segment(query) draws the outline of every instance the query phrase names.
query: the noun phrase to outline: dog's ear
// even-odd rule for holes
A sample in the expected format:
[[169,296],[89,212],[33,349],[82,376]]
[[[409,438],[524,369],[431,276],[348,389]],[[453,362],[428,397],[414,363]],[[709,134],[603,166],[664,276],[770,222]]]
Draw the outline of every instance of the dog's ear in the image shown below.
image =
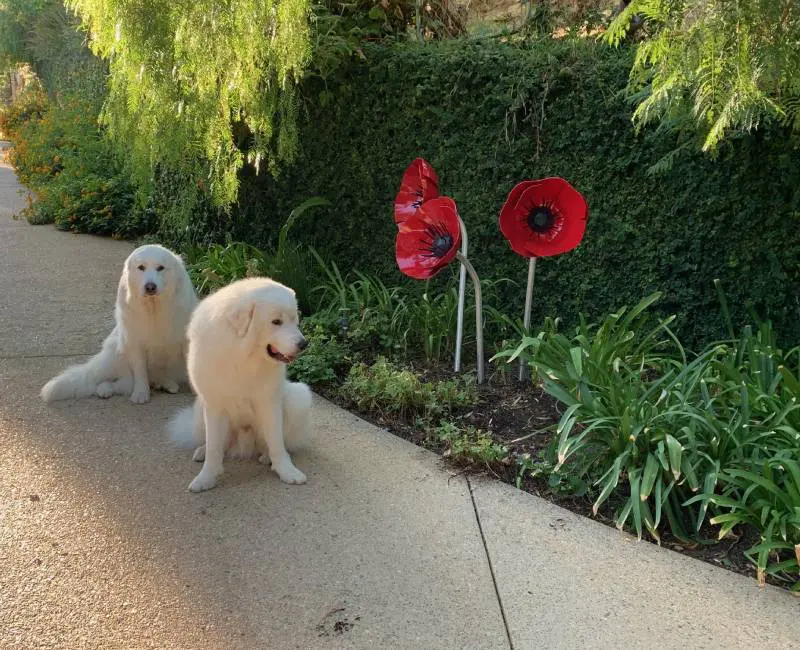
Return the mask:
[[244,338],[247,334],[250,328],[253,318],[256,304],[251,302],[238,305],[229,313],[228,318],[229,322],[239,338]]
[[118,301],[125,302],[129,302],[135,299],[138,294],[134,285],[134,277],[130,270],[131,262],[130,258],[127,258],[124,264],[122,273],[118,287]]

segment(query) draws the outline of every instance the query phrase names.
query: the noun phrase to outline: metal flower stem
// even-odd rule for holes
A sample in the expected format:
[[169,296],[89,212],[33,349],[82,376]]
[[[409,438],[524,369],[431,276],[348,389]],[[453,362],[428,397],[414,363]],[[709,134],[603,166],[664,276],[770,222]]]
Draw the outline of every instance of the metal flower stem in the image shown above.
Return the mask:
[[[528,276],[524,312],[523,325],[526,333],[528,333],[530,326],[532,306],[532,299],[534,283],[536,262],[537,257],[531,257],[529,261]],[[528,365],[524,359],[520,359],[519,379],[520,383],[526,379],[528,372]]]
[[476,328],[477,370],[477,380],[478,384],[483,383],[484,377],[484,357],[483,342],[482,319],[482,297],[480,281],[472,265],[467,258],[459,252],[456,257],[463,265],[473,281],[475,296]]
[[[460,267],[458,302],[457,315],[457,326],[455,348],[454,371],[459,373],[461,369],[461,357],[463,337],[463,327],[465,300],[466,266],[462,263]],[[464,224],[459,216],[459,223],[462,243],[461,248],[461,255],[466,258],[468,255],[468,239],[466,229]]]

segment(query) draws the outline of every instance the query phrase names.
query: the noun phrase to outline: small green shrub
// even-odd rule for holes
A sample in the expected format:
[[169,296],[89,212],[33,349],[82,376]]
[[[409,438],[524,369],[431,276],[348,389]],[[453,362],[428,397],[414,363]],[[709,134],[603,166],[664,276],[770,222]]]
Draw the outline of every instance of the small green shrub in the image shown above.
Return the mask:
[[341,388],[341,395],[359,408],[377,412],[394,413],[407,420],[418,418],[427,421],[447,413],[453,408],[466,406],[474,403],[476,398],[474,383],[467,377],[446,381],[424,382],[412,371],[399,369],[384,358],[380,358],[372,365],[360,363],[353,366]]
[[704,416],[722,423],[718,433],[705,449],[706,481],[703,492],[688,501],[687,506],[699,504],[712,510],[711,524],[720,526],[719,537],[724,537],[736,526],[747,523],[760,531],[761,541],[746,552],[756,565],[760,576],[769,574],[790,582],[795,590],[800,589],[798,556],[800,536],[800,416],[800,347],[784,352],[777,345],[777,338],[771,323],[763,322],[754,330],[746,326],[738,338],[717,347],[719,352],[702,384],[699,399],[704,408]]
[[790,449],[772,450],[772,457],[765,459],[744,459],[735,467],[730,467],[717,474],[718,492],[709,492],[699,495],[689,502],[712,503],[720,513],[709,520],[711,524],[720,526],[719,539],[725,538],[736,526],[747,524],[760,531],[761,541],[745,552],[757,568],[760,580],[767,574],[791,583],[793,591],[800,591],[800,582],[797,578],[800,568],[797,555],[800,550],[800,464],[797,459],[799,450],[796,446]]
[[508,449],[503,445],[496,442],[489,433],[472,426],[462,428],[448,421],[443,421],[437,426],[428,430],[429,441],[445,447],[443,456],[457,462],[471,463],[475,462],[490,465],[496,463],[505,463],[509,457]]
[[288,376],[294,380],[301,381],[313,386],[326,385],[338,383],[345,371],[347,364],[352,363],[354,356],[346,342],[342,340],[342,336],[335,336],[336,324],[328,321],[323,313],[304,319],[302,327],[309,344],[306,350],[288,367]]
[[535,337],[526,337],[509,359],[513,360],[521,354],[530,354],[530,363],[544,380],[545,390],[568,406],[556,430],[557,464],[553,473],[563,472],[596,483],[600,492],[594,504],[595,513],[614,493],[629,495],[619,499],[616,522],[622,528],[631,517],[638,536],[645,528],[658,539],[663,509],[676,535],[686,538],[678,494],[687,481],[696,489],[694,473],[690,461],[682,456],[682,447],[673,434],[677,414],[671,410],[681,404],[680,395],[691,373],[677,371],[685,354],[669,331],[667,318],[650,327],[648,310],[661,295],[655,293],[630,310],[623,309],[609,316],[597,327],[588,325],[583,318],[573,338],[550,330]]
[[356,349],[373,355],[382,353],[392,355],[403,349],[404,316],[406,308],[406,291],[399,287],[388,287],[376,277],[353,270],[352,278],[345,278],[336,263],[325,264],[315,252],[320,269],[326,278],[314,290],[316,303],[320,311],[326,313],[331,321],[336,320],[345,331],[349,343]]
[[261,276],[266,274],[266,260],[263,252],[252,246],[239,242],[233,242],[226,245],[215,244],[208,247],[196,246],[189,248],[186,254],[187,260],[187,270],[197,290],[200,295],[207,295],[237,280],[247,277]]
[[540,450],[535,457],[528,453],[516,455],[515,460],[517,468],[516,484],[519,489],[522,485],[523,481],[526,477],[543,479],[547,481],[548,489],[553,493],[580,497],[590,493],[592,486],[583,478],[572,473],[557,471],[557,455],[552,444],[548,449]]

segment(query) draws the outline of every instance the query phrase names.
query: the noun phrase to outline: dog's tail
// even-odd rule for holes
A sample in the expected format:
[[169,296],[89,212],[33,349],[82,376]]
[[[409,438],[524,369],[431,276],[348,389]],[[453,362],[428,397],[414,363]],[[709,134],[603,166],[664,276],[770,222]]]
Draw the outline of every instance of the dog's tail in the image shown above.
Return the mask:
[[172,443],[181,448],[188,448],[204,444],[205,437],[205,426],[200,398],[197,398],[193,406],[184,408],[178,411],[169,422],[168,426],[169,438]]
[[85,398],[94,394],[100,382],[110,377],[113,371],[115,351],[112,344],[107,341],[99,353],[83,364],[73,365],[44,385],[40,392],[41,399],[49,403],[59,400]]
[[310,419],[310,411],[312,403],[312,394],[310,388],[304,383],[287,382],[284,394],[284,443],[287,451],[292,452],[307,447],[311,440],[312,434]]

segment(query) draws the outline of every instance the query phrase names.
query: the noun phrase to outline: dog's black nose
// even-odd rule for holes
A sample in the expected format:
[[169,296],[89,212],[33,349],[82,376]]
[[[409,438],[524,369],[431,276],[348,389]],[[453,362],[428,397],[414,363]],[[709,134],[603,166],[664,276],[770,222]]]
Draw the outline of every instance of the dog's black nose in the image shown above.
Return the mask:
[[156,293],[157,291],[157,287],[155,283],[151,282],[148,282],[144,285],[145,293],[151,295]]
[[298,342],[297,346],[300,351],[304,350],[308,347],[309,343],[304,337],[303,339],[302,339]]

